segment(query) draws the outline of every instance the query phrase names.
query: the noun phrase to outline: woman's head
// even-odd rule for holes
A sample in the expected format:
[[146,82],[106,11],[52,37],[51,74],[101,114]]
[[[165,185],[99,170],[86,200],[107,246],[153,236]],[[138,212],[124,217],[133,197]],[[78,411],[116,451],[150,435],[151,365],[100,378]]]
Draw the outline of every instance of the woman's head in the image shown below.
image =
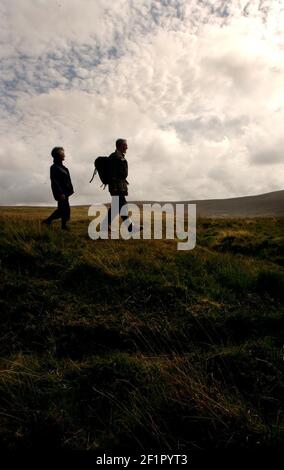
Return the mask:
[[54,161],[61,162],[65,159],[64,147],[54,147],[51,152],[52,158],[53,156]]

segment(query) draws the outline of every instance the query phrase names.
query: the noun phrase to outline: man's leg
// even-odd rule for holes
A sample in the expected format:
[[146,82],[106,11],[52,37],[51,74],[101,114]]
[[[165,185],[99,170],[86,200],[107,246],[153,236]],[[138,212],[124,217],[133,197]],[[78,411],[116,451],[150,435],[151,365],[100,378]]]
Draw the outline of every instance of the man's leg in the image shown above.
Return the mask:
[[[119,198],[119,214],[121,210],[121,208],[125,205],[127,205],[127,203],[126,199],[124,195],[120,195]],[[129,227],[128,228],[129,233],[132,229],[132,222],[129,216],[125,216],[121,215],[122,220],[124,221],[128,219],[129,219],[130,223]]]
[[[133,223],[131,219],[128,215],[126,216],[121,215],[122,220],[124,221],[128,219],[130,223],[128,227],[128,231],[130,232],[134,232],[141,231],[143,228],[143,226],[134,224]],[[127,203],[126,199],[124,195],[121,195],[119,198],[119,213],[124,205],[127,205]]]
[[[126,199],[124,195],[119,195],[119,213],[120,215],[121,208],[125,205],[127,205],[127,203]],[[121,215],[122,220],[124,221],[128,219],[130,223],[128,227],[128,231],[131,232],[133,229],[133,224],[130,217],[128,216]],[[113,219],[112,218],[111,206],[108,210],[108,222],[109,228]],[[141,230],[143,226],[139,226],[139,230]],[[114,214],[113,217],[114,219],[117,214]]]
[[108,224],[110,227],[112,220],[111,206],[110,204],[110,208],[108,210],[108,215],[107,213],[108,220]]
[[108,210],[108,215],[107,213],[108,221],[108,225],[110,229],[111,225],[111,224],[114,219],[119,213],[121,208],[120,201],[120,195],[119,198],[119,212],[112,212],[113,205],[116,210],[116,204],[114,204],[114,197],[119,197],[116,195],[111,197],[113,198],[112,199],[110,208]]

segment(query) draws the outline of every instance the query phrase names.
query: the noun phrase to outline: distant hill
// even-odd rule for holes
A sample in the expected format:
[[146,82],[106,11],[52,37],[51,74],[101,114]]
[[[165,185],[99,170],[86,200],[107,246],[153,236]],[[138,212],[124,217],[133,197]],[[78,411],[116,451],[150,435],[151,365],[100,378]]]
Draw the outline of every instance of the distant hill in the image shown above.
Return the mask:
[[[186,201],[167,201],[165,202],[178,203],[193,203],[197,204],[197,213],[199,216],[210,217],[280,217],[284,216],[284,190],[253,196],[248,196],[225,199],[200,200]],[[156,202],[165,203],[160,201],[146,201],[152,203]],[[138,204],[142,204],[139,200]]]
[[[161,204],[169,203],[174,204],[181,203],[186,204],[193,203],[197,205],[197,215],[203,217],[221,218],[232,217],[284,217],[284,190],[253,196],[247,196],[225,199],[194,200],[188,201],[157,201],[151,200],[139,201],[127,200],[140,206],[144,203],[152,204],[157,203]],[[17,213],[31,217],[37,214],[41,218],[42,212],[46,210],[47,206],[0,206],[2,214],[16,215]],[[76,216],[84,218],[91,204],[87,205],[73,205],[71,200],[72,206],[76,213]]]

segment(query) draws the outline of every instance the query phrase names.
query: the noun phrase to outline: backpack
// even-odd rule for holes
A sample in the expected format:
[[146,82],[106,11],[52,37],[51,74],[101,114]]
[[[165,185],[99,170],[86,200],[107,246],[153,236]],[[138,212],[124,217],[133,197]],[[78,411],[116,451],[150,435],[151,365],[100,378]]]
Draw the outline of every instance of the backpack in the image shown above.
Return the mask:
[[90,183],[92,182],[97,172],[102,182],[101,186],[105,185],[104,186],[103,190],[109,182],[109,166],[110,164],[109,157],[105,156],[100,156],[95,159],[94,164],[95,167]]

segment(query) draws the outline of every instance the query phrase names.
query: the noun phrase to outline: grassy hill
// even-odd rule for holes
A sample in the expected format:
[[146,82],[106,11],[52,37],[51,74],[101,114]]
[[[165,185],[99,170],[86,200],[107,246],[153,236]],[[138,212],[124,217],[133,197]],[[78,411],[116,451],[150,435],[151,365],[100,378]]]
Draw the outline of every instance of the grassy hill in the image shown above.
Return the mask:
[[[281,190],[253,196],[247,196],[224,199],[197,200],[187,201],[178,201],[185,204],[190,203],[196,204],[197,208],[197,213],[199,217],[211,217],[215,218],[224,217],[237,217],[241,218],[254,217],[284,217],[284,190]],[[146,201],[151,203],[158,202],[162,204],[164,203],[160,201]],[[175,204],[175,201],[166,201]],[[138,200],[138,204],[142,204]]]
[[259,195],[251,196],[238,197],[226,199],[222,199],[193,201],[197,206],[197,211],[200,216],[213,217],[284,217],[284,191],[282,190]]
[[40,226],[40,219],[50,212],[47,208],[1,208],[0,209],[1,315],[0,445],[6,449],[55,448],[105,451],[130,449],[145,452],[155,448],[161,451],[224,448],[282,448],[284,440],[283,394],[284,276],[284,218],[198,219],[197,246],[193,251],[177,252],[175,241],[159,240],[105,240],[93,241],[87,235],[88,220],[86,207],[73,209],[72,232],[62,232],[56,224],[50,229]]

